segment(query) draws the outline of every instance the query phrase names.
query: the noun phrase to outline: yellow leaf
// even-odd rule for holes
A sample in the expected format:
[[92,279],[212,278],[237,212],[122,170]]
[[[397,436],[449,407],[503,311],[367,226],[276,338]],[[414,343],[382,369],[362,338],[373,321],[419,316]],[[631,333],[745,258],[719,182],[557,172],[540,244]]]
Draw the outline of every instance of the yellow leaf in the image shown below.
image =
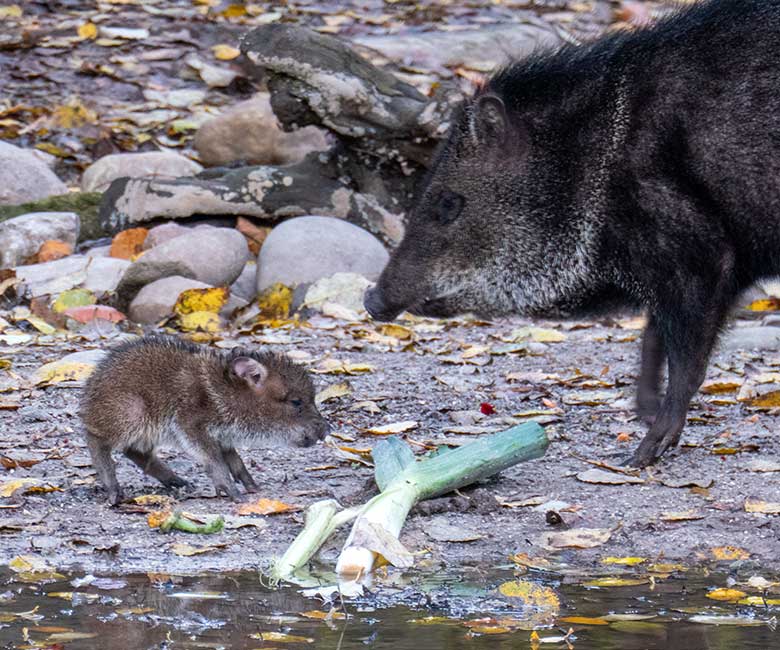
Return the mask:
[[332,384],[316,394],[314,403],[318,405],[337,398],[350,395],[352,391],[348,382],[341,382],[336,384]]
[[33,380],[36,385],[51,384],[67,381],[82,381],[88,378],[94,369],[94,364],[74,361],[70,362],[65,362],[58,361],[43,365],[33,374]]
[[746,597],[746,593],[739,590],[726,588],[718,588],[706,594],[706,597],[718,601],[736,601]]
[[36,572],[47,571],[50,567],[40,557],[25,555],[15,556],[9,563],[8,567],[16,573],[27,572]]
[[15,4],[3,7],[0,7],[0,19],[11,18],[18,18],[22,16],[22,8],[18,5]]
[[773,408],[780,407],[780,390],[773,390],[753,398],[747,401],[748,405],[753,407],[768,408]]
[[732,393],[736,391],[740,388],[741,384],[735,381],[717,380],[711,380],[703,384],[700,389],[702,393],[713,395],[718,395]]
[[155,494],[150,494],[146,495],[140,495],[129,500],[132,502],[139,505],[160,506],[169,506],[173,504],[174,500],[173,498],[167,495]]
[[228,287],[219,287],[217,288],[196,288],[183,291],[179,296],[174,306],[174,313],[180,316],[200,312],[209,312],[216,314],[224,307],[230,295]]
[[342,620],[346,618],[345,614],[335,611],[326,612],[318,610],[310,610],[312,611],[302,612],[301,615],[306,618],[317,620]]
[[743,598],[738,601],[738,604],[744,605],[764,607],[762,606],[775,606],[780,605],[780,599],[765,599],[761,596],[748,596],[750,597]]
[[350,363],[331,358],[322,361],[319,366],[311,372],[318,374],[341,374],[354,375],[373,371],[375,367],[369,364]]
[[503,596],[520,599],[524,605],[537,608],[557,611],[560,606],[560,601],[556,593],[550,588],[525,580],[516,580],[503,583],[500,585],[498,590]]
[[72,98],[66,104],[56,107],[51,115],[52,122],[53,126],[65,129],[77,128],[89,124],[95,124],[98,120],[97,114],[83,105],[78,98]]
[[61,293],[57,298],[52,305],[52,310],[58,313],[61,313],[70,308],[76,307],[93,305],[98,301],[93,293],[85,289],[72,289]]
[[219,60],[226,61],[232,60],[236,58],[241,54],[240,50],[232,46],[225,44],[218,44],[211,47],[214,57]]
[[633,566],[644,563],[646,560],[646,558],[636,557],[606,557],[602,559],[602,564],[620,565]]
[[258,320],[284,320],[289,318],[293,295],[292,289],[280,283],[276,283],[266,289],[258,296],[257,303],[260,312]]
[[605,577],[584,582],[582,585],[592,587],[611,587],[636,586],[649,583],[649,579],[645,578],[627,578]]
[[562,623],[563,622],[571,624],[590,625],[609,625],[609,621],[608,621],[601,617],[588,617],[572,616],[570,617],[566,617],[559,619]]
[[43,493],[57,491],[62,491],[60,488],[44,482],[39,479],[33,478],[20,478],[0,484],[0,497],[10,497],[20,490],[25,494],[36,493]]
[[375,435],[389,435],[402,433],[418,427],[418,421],[401,421],[403,422],[393,423],[371,428],[364,430],[368,433]]
[[647,570],[653,573],[671,574],[677,572],[684,572],[688,571],[688,568],[681,564],[667,563],[656,563],[648,565]]
[[54,334],[57,330],[56,328],[42,319],[34,315],[30,315],[24,318],[28,322],[37,330],[43,334],[48,335]]
[[512,341],[518,341],[529,338],[537,342],[542,342],[547,343],[564,341],[567,338],[565,334],[556,330],[533,327],[524,327],[513,330],[510,336]]
[[714,559],[721,561],[726,560],[730,561],[739,560],[747,560],[751,555],[743,549],[732,546],[723,546],[711,549]]
[[760,299],[754,301],[747,306],[747,310],[758,311],[776,311],[780,310],[780,299],[772,297],[768,298]]
[[155,511],[148,514],[147,518],[147,522],[150,528],[159,528],[163,522],[169,518],[172,513],[168,510],[162,510],[160,511]]
[[87,22],[80,25],[77,30],[78,36],[82,39],[95,39],[98,34],[98,29],[96,25],[90,22]]
[[409,328],[398,324],[384,324],[377,327],[378,332],[385,336],[396,338],[402,340],[406,340],[411,339],[414,335],[413,331]]
[[300,510],[300,506],[291,505],[277,500],[261,498],[256,501],[239,506],[237,513],[243,515],[256,514],[265,515],[276,514]]
[[179,326],[181,330],[186,331],[217,332],[220,326],[220,318],[218,314],[207,311],[195,311],[197,312],[188,313],[180,315],[178,319]]
[[261,633],[251,634],[249,638],[265,641],[284,643],[313,643],[314,639],[312,638],[292,635],[276,632],[263,632]]
[[767,502],[752,496],[745,499],[744,507],[745,511],[751,513],[776,514],[780,514],[780,502]]

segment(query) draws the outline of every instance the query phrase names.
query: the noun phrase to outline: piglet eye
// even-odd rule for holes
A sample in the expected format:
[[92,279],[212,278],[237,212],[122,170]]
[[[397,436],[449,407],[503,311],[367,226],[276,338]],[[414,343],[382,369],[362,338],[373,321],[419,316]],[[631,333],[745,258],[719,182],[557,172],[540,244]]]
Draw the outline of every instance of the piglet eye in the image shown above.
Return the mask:
[[296,408],[300,408],[302,405],[302,401],[298,399],[293,399],[289,401],[291,405]]
[[447,224],[453,222],[459,215],[464,205],[465,201],[463,196],[457,193],[445,189],[439,194],[434,211],[436,222],[443,224]]

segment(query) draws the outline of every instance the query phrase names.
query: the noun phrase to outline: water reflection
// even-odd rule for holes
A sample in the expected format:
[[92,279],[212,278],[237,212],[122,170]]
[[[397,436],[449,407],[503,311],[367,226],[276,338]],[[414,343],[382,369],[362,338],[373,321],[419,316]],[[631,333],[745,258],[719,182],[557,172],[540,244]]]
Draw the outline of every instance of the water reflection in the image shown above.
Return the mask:
[[[67,580],[43,585],[18,583],[12,574],[0,574],[0,649],[42,648],[76,650],[132,650],[190,648],[317,648],[418,650],[422,648],[516,649],[532,647],[529,630],[515,629],[509,633],[474,635],[463,624],[463,619],[522,617],[523,613],[495,599],[494,587],[508,576],[497,573],[488,581],[470,582],[440,578],[426,585],[418,578],[405,585],[401,579],[386,595],[349,604],[331,620],[321,620],[330,607],[303,597],[297,588],[265,589],[255,573],[182,577],[135,575],[122,578],[126,586],[116,589],[100,589],[92,585],[75,588]],[[622,620],[600,625],[560,624],[562,631],[574,627],[573,647],[579,650],[689,650],[780,649],[780,635],[767,623],[755,627],[698,625],[687,621],[695,613],[759,615],[758,619],[769,620],[776,611],[713,603],[705,598],[707,584],[718,583],[709,576],[706,584],[691,579],[666,581],[655,588],[639,587],[593,590],[574,584],[552,583],[562,599],[561,616],[600,617],[609,613],[653,615],[648,620]],[[561,634],[555,629],[538,631],[542,638]],[[484,625],[484,630],[500,630],[500,626]],[[81,592],[75,596],[67,601],[67,592]],[[415,608],[400,604],[414,602]],[[539,647],[566,647],[544,644]]]

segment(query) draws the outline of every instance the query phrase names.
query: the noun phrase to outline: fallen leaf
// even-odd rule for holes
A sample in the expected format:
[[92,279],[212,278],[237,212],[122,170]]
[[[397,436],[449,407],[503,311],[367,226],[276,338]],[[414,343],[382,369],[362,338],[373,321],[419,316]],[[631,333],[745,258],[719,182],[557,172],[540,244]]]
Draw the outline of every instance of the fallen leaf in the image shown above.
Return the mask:
[[756,497],[750,496],[745,499],[744,506],[745,511],[751,513],[776,514],[780,514],[780,502],[770,502],[764,501]]
[[635,566],[646,562],[646,558],[638,557],[606,557],[601,560],[602,564],[615,565]]
[[312,610],[310,611],[302,612],[299,614],[305,618],[316,620],[344,620],[348,617],[344,613],[334,610],[327,612],[319,610]]
[[200,546],[195,546],[185,543],[174,543],[170,546],[173,553],[180,556],[189,557],[212,552],[223,549],[228,545],[224,544]]
[[636,476],[632,476],[624,474],[620,474],[599,469],[595,468],[578,473],[576,477],[578,480],[589,483],[602,484],[625,484],[629,483],[636,484],[641,484],[645,483],[644,479]]
[[311,371],[316,374],[342,374],[353,375],[372,372],[375,367],[369,364],[351,363],[330,358],[322,361],[317,368]]
[[110,257],[128,260],[133,259],[143,252],[143,245],[148,233],[148,229],[141,227],[124,230],[115,235],[111,243],[109,254]]
[[509,338],[511,342],[516,342],[525,339],[530,339],[535,341],[544,343],[559,342],[563,341],[567,338],[565,334],[556,330],[533,327],[524,327],[513,330]]
[[560,601],[558,595],[552,589],[527,580],[515,580],[501,584],[498,589],[499,593],[506,597],[519,599],[526,606],[549,610],[556,612],[560,609]]
[[559,621],[571,624],[590,625],[609,625],[609,621],[602,617],[592,617],[572,616],[568,617],[560,618]]
[[607,529],[581,528],[575,528],[564,531],[543,533],[540,538],[540,545],[551,550],[563,548],[591,548],[602,545],[610,539],[613,530]]
[[38,263],[43,263],[61,259],[70,255],[73,253],[73,246],[67,242],[56,240],[45,240],[40,246],[36,255],[36,259]]
[[336,384],[332,384],[315,395],[315,404],[319,405],[334,399],[350,395],[352,392],[351,388],[348,382],[341,382]]
[[756,459],[747,463],[745,467],[748,471],[765,473],[772,472],[780,472],[780,462],[769,459]]
[[195,312],[183,314],[178,317],[178,323],[181,330],[189,332],[209,332],[213,333],[219,331],[221,322],[218,314],[208,311],[197,311]]
[[741,387],[741,382],[724,380],[722,379],[708,380],[701,386],[700,391],[703,393],[711,395],[718,395],[736,392]]
[[64,310],[64,315],[80,323],[88,323],[97,320],[103,320],[114,323],[121,322],[127,318],[123,313],[112,307],[105,305],[87,305],[79,307],[72,307]]
[[581,584],[588,587],[595,587],[606,588],[613,587],[636,586],[650,583],[648,578],[631,578],[609,577],[604,577],[587,581]]
[[84,40],[91,40],[97,38],[98,32],[97,26],[91,22],[87,22],[80,25],[77,29],[77,33],[79,37]]
[[745,308],[752,311],[776,311],[780,310],[780,298],[774,297],[767,297],[769,298],[759,299],[752,302]]
[[261,498],[256,501],[240,505],[237,510],[238,514],[243,515],[252,515],[250,514],[264,515],[277,514],[301,510],[300,506],[292,505],[276,500],[264,498]]
[[772,606],[776,606],[780,605],[780,599],[765,598],[762,596],[748,596],[750,597],[743,598],[738,601],[738,604],[743,605],[762,607]]
[[62,313],[71,308],[81,307],[94,305],[97,301],[96,296],[90,291],[86,289],[80,289],[76,288],[62,292],[57,298],[52,305],[52,310],[58,313]]
[[21,490],[23,494],[36,493],[43,493],[57,491],[61,491],[61,489],[36,478],[22,478],[4,482],[0,486],[0,497],[8,498]]
[[749,559],[750,555],[747,551],[738,547],[730,546],[723,546],[710,549],[715,560],[722,561],[744,560]]
[[714,480],[710,478],[677,478],[665,477],[660,479],[660,481],[664,486],[672,488],[690,488],[695,487],[705,489],[709,488],[714,484]]
[[212,52],[217,60],[228,61],[238,58],[241,53],[239,49],[227,44],[218,44],[211,47]]
[[719,588],[711,591],[706,594],[706,597],[718,601],[736,601],[746,597],[748,595],[744,592],[739,590],[727,588]]
[[269,642],[286,643],[313,643],[315,639],[307,637],[298,636],[277,632],[264,632],[260,633],[251,634],[250,638]]
[[750,616],[739,617],[741,616],[694,615],[688,619],[690,622],[702,624],[715,625],[755,626],[765,625],[765,622]]
[[90,376],[94,369],[94,364],[83,362],[68,362],[56,361],[40,367],[33,375],[33,380],[36,385],[53,384],[68,381],[84,381]]
[[388,424],[376,427],[373,427],[363,430],[368,433],[375,435],[388,435],[399,434],[417,428],[420,424],[416,421],[404,421],[400,422]]
[[205,312],[216,314],[222,309],[227,302],[230,294],[228,287],[220,287],[216,288],[200,288],[188,289],[182,292],[177,299],[173,309],[174,313],[180,316]]
[[695,510],[686,510],[688,511],[670,512],[662,512],[659,518],[663,521],[671,522],[680,521],[688,521],[704,519],[705,515]]
[[257,305],[259,309],[258,321],[283,321],[289,319],[293,295],[292,289],[280,283],[276,283],[262,291],[257,299]]

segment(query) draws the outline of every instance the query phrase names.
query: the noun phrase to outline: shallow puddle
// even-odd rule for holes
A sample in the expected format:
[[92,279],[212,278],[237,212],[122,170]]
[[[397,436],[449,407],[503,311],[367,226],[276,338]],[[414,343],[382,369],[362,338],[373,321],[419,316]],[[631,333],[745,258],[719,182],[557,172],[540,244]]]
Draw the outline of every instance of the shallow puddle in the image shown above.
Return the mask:
[[774,617],[780,612],[779,605],[750,605],[712,600],[705,595],[715,587],[727,584],[726,574],[688,575],[640,585],[604,587],[585,587],[581,578],[526,574],[520,578],[555,596],[561,605],[550,625],[532,630],[551,615],[503,595],[497,588],[515,577],[510,569],[486,573],[471,568],[461,575],[414,573],[387,577],[374,591],[333,609],[315,597],[305,597],[298,587],[287,586],[274,590],[263,586],[255,573],[182,577],[145,574],[116,577],[49,576],[52,581],[40,585],[40,576],[0,572],[0,648],[98,649],[115,650],[194,648],[391,648],[395,650],[438,648],[557,648],[635,650],[761,649],[780,648],[780,632],[775,631]]

